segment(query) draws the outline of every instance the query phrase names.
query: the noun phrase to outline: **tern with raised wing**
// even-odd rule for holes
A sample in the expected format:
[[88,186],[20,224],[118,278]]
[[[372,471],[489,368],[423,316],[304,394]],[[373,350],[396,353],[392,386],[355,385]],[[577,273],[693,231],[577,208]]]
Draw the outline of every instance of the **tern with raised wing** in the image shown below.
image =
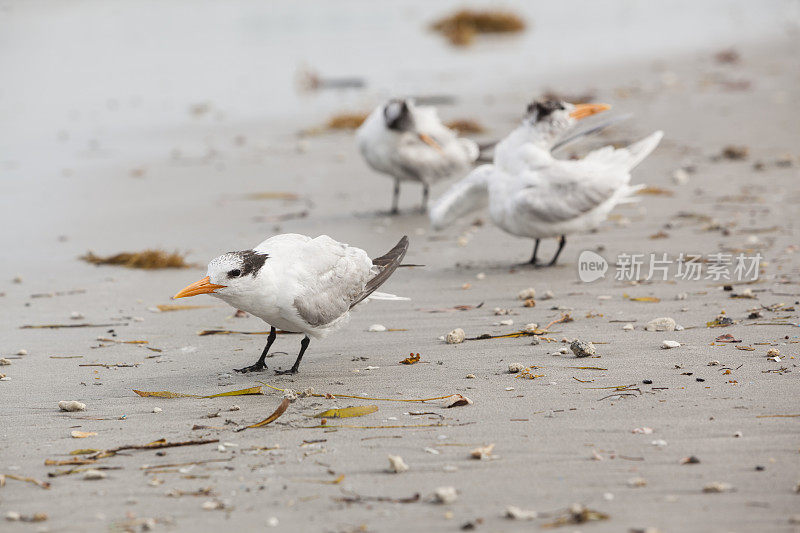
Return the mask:
[[282,234],[267,239],[253,249],[226,253],[214,259],[209,263],[205,277],[181,290],[173,298],[209,294],[222,300],[235,308],[249,313],[265,321],[271,327],[266,346],[255,364],[236,371],[252,372],[266,369],[265,359],[276,337],[277,329],[304,334],[296,361],[289,370],[275,371],[279,374],[296,374],[302,358],[310,342],[310,337],[320,338],[340,328],[347,323],[352,308],[366,299],[408,300],[402,297],[375,291],[394,273],[408,250],[408,239],[404,236],[387,254],[371,260],[364,250],[338,242],[325,235],[314,238],[297,234]]
[[[534,249],[529,264],[536,266],[554,266],[566,242],[566,235],[592,230],[601,224],[616,205],[632,201],[631,195],[641,187],[630,186],[631,171],[653,151],[664,135],[660,130],[625,148],[616,149],[610,146],[595,150],[578,160],[559,160],[552,155],[553,146],[580,120],[610,108],[604,104],[573,104],[557,101],[539,101],[531,104],[521,125],[495,147],[494,163],[478,167],[465,178],[451,187],[434,205],[429,215],[434,229],[443,229],[460,217],[487,206],[493,223],[512,235],[535,239]],[[558,248],[550,263],[540,264],[537,258],[540,239],[559,237]]]
[[467,174],[479,155],[479,147],[474,141],[460,137],[440,121],[435,108],[428,106],[416,106],[411,99],[393,99],[373,110],[357,131],[357,143],[360,151],[366,161],[373,169],[392,178],[394,185],[391,213],[397,215],[401,181],[419,182],[423,186],[422,207],[423,213],[427,208],[429,189],[432,184],[450,177]]

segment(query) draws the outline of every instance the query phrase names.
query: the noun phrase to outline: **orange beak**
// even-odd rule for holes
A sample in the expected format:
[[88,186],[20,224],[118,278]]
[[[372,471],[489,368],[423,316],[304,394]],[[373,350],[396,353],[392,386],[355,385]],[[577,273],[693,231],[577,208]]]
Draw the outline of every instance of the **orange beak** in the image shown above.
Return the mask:
[[610,109],[612,106],[605,104],[576,104],[574,110],[570,113],[570,117],[579,120],[601,112]]
[[442,147],[432,138],[428,135],[423,133],[418,134],[420,140],[421,140],[439,152],[443,153]]
[[212,293],[217,289],[227,287],[224,285],[211,284],[209,276],[207,276],[202,279],[189,285],[173,296],[174,299],[193,296],[201,294]]

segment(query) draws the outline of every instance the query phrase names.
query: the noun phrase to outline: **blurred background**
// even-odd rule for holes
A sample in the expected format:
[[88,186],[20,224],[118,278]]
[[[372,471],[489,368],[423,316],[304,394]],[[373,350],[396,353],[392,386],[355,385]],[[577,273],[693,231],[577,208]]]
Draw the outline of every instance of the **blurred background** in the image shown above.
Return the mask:
[[[632,1],[472,2],[407,0],[400,2],[340,1],[278,2],[172,0],[168,1],[0,1],[0,218],[3,250],[16,252],[22,263],[4,266],[4,275],[13,275],[24,264],[39,269],[42,257],[68,259],[87,249],[109,251],[150,246],[199,250],[196,234],[217,225],[221,237],[209,244],[209,254],[234,238],[256,243],[273,229],[271,224],[244,231],[252,216],[224,220],[209,213],[240,194],[264,190],[290,190],[313,199],[316,193],[363,201],[377,194],[376,209],[388,206],[390,181],[370,178],[362,196],[353,198],[346,176],[372,173],[359,161],[351,135],[313,136],[314,131],[339,112],[365,113],[390,95],[435,97],[456,107],[440,111],[446,118],[472,117],[497,127],[489,136],[503,135],[518,119],[523,103],[550,88],[582,95],[610,69],[630,65],[632,78],[639,68],[659,69],[664,62],[779,42],[797,42],[800,2],[793,0]],[[479,36],[467,46],[456,46],[430,27],[434,21],[464,7],[507,10],[520,16],[526,29],[515,34]],[[351,167],[324,190],[330,164],[344,159]],[[324,159],[311,162],[307,156],[320,146]],[[404,204],[418,200],[417,190],[404,195]],[[670,85],[671,71],[661,72],[662,84]],[[326,79],[346,87],[325,88]],[[319,208],[336,212],[336,203]]]

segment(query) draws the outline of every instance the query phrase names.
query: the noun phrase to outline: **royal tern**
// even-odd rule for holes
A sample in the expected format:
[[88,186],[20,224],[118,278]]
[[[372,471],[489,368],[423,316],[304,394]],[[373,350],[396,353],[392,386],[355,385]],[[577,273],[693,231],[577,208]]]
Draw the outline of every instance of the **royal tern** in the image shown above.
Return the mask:
[[414,181],[423,185],[422,210],[426,210],[430,185],[448,177],[466,173],[479,156],[479,146],[473,141],[460,137],[441,122],[434,107],[417,106],[409,99],[392,99],[374,110],[367,118],[357,132],[357,144],[367,163],[374,169],[395,179],[391,213],[398,214],[398,201],[401,181]]
[[561,137],[581,119],[608,109],[604,104],[572,104],[555,100],[531,103],[522,124],[496,146],[493,164],[480,166],[446,192],[434,205],[430,214],[432,226],[441,230],[459,217],[488,205],[491,219],[497,226],[513,235],[535,239],[533,254],[529,263],[538,267],[537,255],[540,239],[559,236],[559,247],[547,267],[555,264],[566,242],[566,235],[595,229],[617,204],[631,200],[630,195],[640,188],[630,186],[630,171],[653,151],[663,136],[660,130],[638,142],[618,150],[609,146],[590,152],[581,160],[560,160],[553,157],[552,150]]
[[255,364],[236,371],[249,372],[266,369],[265,358],[276,337],[277,329],[304,334],[299,354],[291,369],[275,372],[279,374],[293,374],[298,371],[299,365],[312,337],[320,338],[341,327],[347,322],[351,308],[366,299],[408,300],[394,295],[375,292],[392,274],[400,264],[408,248],[408,240],[405,236],[385,255],[371,260],[364,250],[338,242],[325,235],[314,238],[297,234],[282,234],[267,239],[253,249],[226,253],[209,262],[206,276],[177,293],[173,298],[209,294],[221,299],[233,307],[249,313],[265,321],[271,327],[266,346]]

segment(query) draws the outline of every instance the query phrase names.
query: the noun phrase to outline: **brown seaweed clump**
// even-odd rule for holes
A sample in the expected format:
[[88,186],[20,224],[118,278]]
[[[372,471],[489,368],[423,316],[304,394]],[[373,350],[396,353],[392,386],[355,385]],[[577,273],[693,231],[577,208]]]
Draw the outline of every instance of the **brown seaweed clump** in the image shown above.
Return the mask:
[[485,129],[481,124],[474,120],[470,119],[457,119],[446,123],[446,127],[456,131],[459,135],[484,133]]
[[330,118],[326,124],[325,128],[329,130],[354,130],[360,127],[361,125],[366,119],[368,115],[367,113],[340,113]]
[[525,21],[517,15],[511,12],[495,10],[487,10],[483,11],[464,9],[444,18],[440,19],[432,24],[432,29],[441,33],[450,40],[451,44],[458,46],[465,46],[471,44],[477,34],[490,33],[514,33],[523,31],[526,26]]
[[149,269],[184,268],[192,266],[185,262],[184,255],[177,252],[168,253],[161,250],[151,249],[140,252],[125,252],[114,255],[103,257],[98,256],[90,251],[85,255],[80,257],[81,260],[97,265],[112,265],[123,266],[128,268]]

